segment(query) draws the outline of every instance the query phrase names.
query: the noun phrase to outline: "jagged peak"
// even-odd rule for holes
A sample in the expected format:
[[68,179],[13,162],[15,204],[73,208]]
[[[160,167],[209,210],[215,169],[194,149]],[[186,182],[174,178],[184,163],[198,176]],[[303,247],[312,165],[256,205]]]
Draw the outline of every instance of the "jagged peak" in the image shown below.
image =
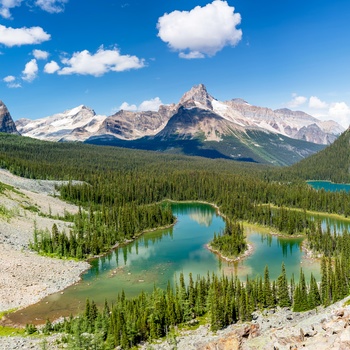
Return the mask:
[[207,108],[212,109],[212,106],[211,101],[215,100],[214,99],[210,94],[208,94],[207,90],[204,84],[200,84],[194,86],[187,92],[183,95],[179,103],[180,105],[199,104],[204,106]]
[[5,104],[1,101],[0,102],[0,132],[10,133],[15,134],[19,134],[17,130],[14,122],[8,109]]
[[4,109],[4,110],[8,111],[8,110],[5,104],[1,99],[0,101],[0,109]]
[[82,112],[86,112],[85,111],[92,113],[94,115],[96,115],[95,111],[92,109],[84,105],[80,105],[76,107],[68,110],[64,111],[64,114],[71,116],[74,116]]

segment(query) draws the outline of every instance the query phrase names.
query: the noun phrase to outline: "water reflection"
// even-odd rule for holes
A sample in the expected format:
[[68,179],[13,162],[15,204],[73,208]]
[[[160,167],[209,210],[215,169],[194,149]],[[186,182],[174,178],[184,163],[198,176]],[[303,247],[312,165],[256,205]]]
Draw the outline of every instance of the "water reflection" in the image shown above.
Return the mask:
[[286,258],[293,255],[293,250],[295,254],[295,249],[297,249],[299,251],[303,250],[302,249],[302,242],[298,240],[292,239],[277,239],[277,246],[281,247],[282,255],[285,259]]
[[[81,311],[86,298],[92,299],[99,305],[103,305],[105,300],[112,301],[116,299],[117,294],[123,290],[128,297],[136,296],[142,291],[152,291],[154,286],[165,288],[169,280],[172,285],[182,272],[187,280],[190,272],[194,276],[212,274],[235,274],[245,281],[247,274],[251,279],[263,274],[265,265],[269,265],[270,279],[276,279],[281,271],[281,263],[285,262],[288,278],[299,275],[300,265],[304,266],[303,259],[304,254],[301,250],[302,238],[295,238],[287,239],[266,234],[266,230],[253,226],[246,227],[245,231],[249,242],[254,246],[254,253],[246,259],[232,263],[221,260],[204,246],[213,238],[214,232],[221,232],[224,228],[224,222],[222,217],[218,216],[215,209],[209,205],[194,203],[183,203],[181,204],[171,204],[173,212],[177,219],[176,225],[172,228],[147,233],[128,245],[122,247],[101,258],[91,261],[91,269],[82,276],[82,282],[65,290],[64,294],[59,293],[45,298],[42,302],[21,311],[20,315],[14,314],[10,317],[18,322],[30,323],[36,318],[40,319],[53,318],[63,315],[68,316]],[[308,265],[305,272],[306,276],[310,275],[307,271],[315,271],[315,266]],[[316,279],[319,268],[316,262]]]
[[203,210],[202,208],[198,208],[194,210],[189,214],[189,217],[200,225],[202,225],[208,227],[212,224],[213,216],[213,212],[210,210]]

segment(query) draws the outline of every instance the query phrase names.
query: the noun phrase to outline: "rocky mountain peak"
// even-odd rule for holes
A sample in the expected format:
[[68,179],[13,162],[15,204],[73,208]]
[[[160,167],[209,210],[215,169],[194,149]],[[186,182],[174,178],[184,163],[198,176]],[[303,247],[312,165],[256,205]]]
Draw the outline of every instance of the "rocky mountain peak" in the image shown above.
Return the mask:
[[84,105],[81,105],[79,106],[69,110],[67,110],[63,113],[68,117],[72,117],[73,118],[81,116],[88,116],[92,117],[96,115],[95,111],[92,109]]
[[14,122],[5,104],[0,100],[0,132],[2,132],[14,134],[19,134],[17,130]]
[[184,106],[187,107],[197,107],[213,109],[212,102],[214,99],[207,91],[205,86],[202,84],[198,84],[200,85],[193,86],[190,91],[186,92],[182,97],[179,103],[179,104]]

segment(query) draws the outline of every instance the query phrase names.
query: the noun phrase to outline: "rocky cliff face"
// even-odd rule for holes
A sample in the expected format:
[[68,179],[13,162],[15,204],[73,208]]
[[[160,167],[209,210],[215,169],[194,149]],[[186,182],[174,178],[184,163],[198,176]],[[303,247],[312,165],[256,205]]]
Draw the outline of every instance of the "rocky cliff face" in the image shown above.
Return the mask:
[[[332,143],[344,130],[340,125],[333,121],[321,121],[303,112],[286,109],[273,110],[269,108],[254,106],[241,99],[234,99],[223,102],[219,101],[209,94],[204,84],[198,84],[185,93],[177,104],[165,105],[161,106],[158,111],[144,111],[134,112],[122,110],[109,117],[97,116],[93,110],[83,106],[78,107],[49,117],[31,121],[26,119],[16,121],[17,129],[25,136],[56,141],[83,141],[91,137],[115,137],[121,140],[136,140],[144,137],[158,135],[164,137],[172,132],[181,135],[193,136],[201,134],[208,141],[220,141],[224,136],[231,135],[237,132],[256,131],[262,131],[287,136],[291,138],[318,144],[325,145]],[[188,116],[186,121],[184,115]]]
[[226,110],[226,115],[230,116],[234,112],[236,113],[235,118],[247,128],[258,128],[281,134],[296,139],[303,140],[314,143],[327,145],[333,142],[345,130],[339,124],[333,121],[321,121],[301,111],[292,111],[288,109],[282,109],[274,110],[263,107],[253,106],[239,99],[223,102],[230,108]]
[[189,108],[194,107],[213,109],[212,102],[215,99],[210,95],[209,95],[207,91],[205,86],[203,84],[199,84],[199,85],[192,87],[190,91],[186,92],[182,97],[179,102],[179,105]]
[[168,106],[161,106],[157,112],[152,111],[134,112],[122,110],[104,120],[96,135],[113,135],[124,140],[132,140],[147,136],[155,135],[163,129],[173,114],[175,109],[175,105]]
[[17,130],[16,126],[8,110],[4,103],[0,100],[0,132],[8,133],[13,134],[20,134]]

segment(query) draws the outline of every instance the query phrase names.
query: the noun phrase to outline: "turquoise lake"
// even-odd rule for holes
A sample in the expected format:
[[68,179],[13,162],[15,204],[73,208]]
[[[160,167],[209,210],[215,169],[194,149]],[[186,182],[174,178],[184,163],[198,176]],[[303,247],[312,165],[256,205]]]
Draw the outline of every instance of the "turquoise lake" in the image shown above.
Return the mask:
[[116,250],[105,256],[91,261],[91,269],[82,275],[82,281],[68,288],[63,292],[51,295],[36,304],[12,314],[10,318],[13,322],[25,324],[30,323],[42,323],[48,318],[52,319],[77,313],[84,309],[86,299],[94,300],[97,304],[102,305],[105,300],[112,302],[123,289],[127,297],[135,296],[142,291],[150,291],[155,287],[166,288],[168,281],[173,284],[182,271],[187,279],[190,271],[194,277],[211,273],[231,275],[236,275],[243,280],[248,276],[254,278],[258,275],[263,275],[264,268],[268,264],[271,279],[276,279],[280,273],[282,261],[285,263],[288,277],[294,274],[297,280],[302,266],[308,279],[311,272],[319,279],[319,263],[305,259],[301,246],[304,238],[284,238],[271,235],[267,231],[252,225],[247,225],[245,229],[247,240],[254,248],[253,254],[241,261],[230,263],[220,259],[206,248],[206,244],[213,238],[214,232],[218,233],[224,229],[225,223],[223,219],[211,205],[197,203],[179,203],[171,204],[173,212],[177,219],[176,225],[168,229],[153,231],[143,235],[133,242]]
[[329,181],[307,181],[308,184],[314,188],[318,190],[321,189],[323,189],[327,191],[335,192],[342,191],[349,192],[350,190],[350,184],[347,184],[333,183]]

